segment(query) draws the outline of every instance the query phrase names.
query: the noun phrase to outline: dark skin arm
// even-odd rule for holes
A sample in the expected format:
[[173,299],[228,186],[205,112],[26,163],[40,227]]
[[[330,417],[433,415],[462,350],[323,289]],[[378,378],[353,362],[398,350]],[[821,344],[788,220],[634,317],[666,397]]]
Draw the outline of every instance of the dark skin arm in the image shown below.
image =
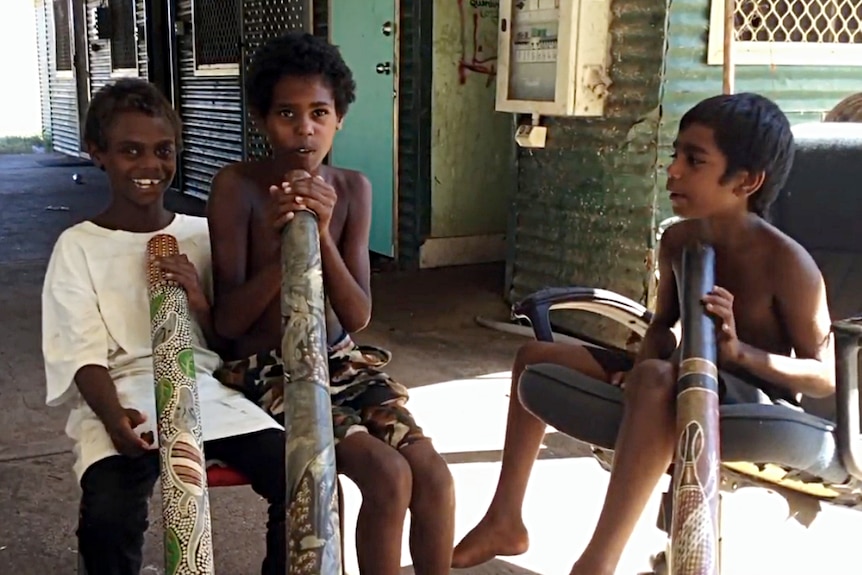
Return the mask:
[[333,309],[345,330],[354,334],[368,325],[371,315],[370,278],[370,264],[368,254],[368,242],[371,218],[371,183],[363,176],[358,176],[349,184],[352,186],[347,218],[341,240],[341,251],[332,237],[329,228],[333,209],[338,198],[334,189],[320,176],[311,177],[306,172],[296,171],[288,174],[282,189],[274,185],[270,190],[274,203],[276,229],[281,230],[297,210],[308,209],[317,214],[320,233],[320,243],[325,290]]
[[678,296],[672,264],[674,256],[679,250],[679,246],[684,230],[680,224],[667,229],[662,237],[659,253],[659,283],[657,289],[656,309],[639,350],[635,363],[639,363],[647,359],[667,359],[674,352],[676,341],[672,329],[680,317]]
[[719,348],[722,359],[765,380],[810,397],[826,397],[835,392],[835,364],[831,324],[824,281],[814,262],[806,255],[788,249],[786,254],[776,259],[776,263],[782,271],[776,298],[777,308],[794,350],[795,357],[768,352],[740,341],[737,336],[733,310],[733,295],[727,290],[718,286],[704,298],[707,310],[720,321],[718,332]]
[[[657,289],[656,308],[651,322],[646,331],[635,360],[635,365],[647,359],[667,359],[673,352],[676,346],[676,338],[672,330],[679,318],[679,307],[677,290],[672,265],[674,254],[679,250],[678,246],[683,234],[681,225],[677,224],[675,230],[672,226],[663,234],[659,251],[659,281]],[[627,373],[623,372],[610,373],[610,383],[616,385],[623,386]]]
[[271,301],[279,295],[281,287],[281,268],[279,260],[272,262],[250,278],[246,278],[248,241],[248,228],[251,217],[251,205],[244,188],[245,184],[240,176],[229,169],[224,169],[214,178],[207,206],[207,216],[212,245],[213,269],[215,298],[213,315],[215,332],[226,339],[236,339],[246,333],[261,316]]
[[146,421],[146,417],[137,410],[123,408],[119,401],[114,383],[107,369],[103,366],[87,365],[78,370],[75,375],[75,383],[81,395],[104,425],[115,447],[121,454],[131,457],[136,457],[141,455],[149,449],[150,444],[135,432],[134,428]]

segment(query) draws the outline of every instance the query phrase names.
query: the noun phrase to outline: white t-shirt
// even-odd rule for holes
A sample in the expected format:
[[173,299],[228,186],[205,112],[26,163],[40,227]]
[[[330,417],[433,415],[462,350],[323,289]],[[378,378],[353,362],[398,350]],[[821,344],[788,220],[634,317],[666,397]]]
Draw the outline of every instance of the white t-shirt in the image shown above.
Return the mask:
[[[65,230],[55,244],[45,277],[42,296],[42,331],[48,406],[70,404],[71,410],[65,431],[75,442],[75,472],[79,481],[89,465],[117,453],[102,423],[80,395],[74,382],[75,373],[85,365],[104,366],[113,378],[121,405],[141,411],[148,419],[136,431],[153,431],[157,444],[154,378],[146,270],[146,246],[149,239],[160,232],[176,236],[180,249],[194,264],[206,289],[211,285],[211,254],[206,218],[177,214],[171,224],[159,232],[138,233],[105,229],[87,221]],[[220,384],[212,375],[221,362],[217,354],[207,349],[202,331],[193,324],[193,341],[204,441],[249,433],[269,428],[281,429],[277,422],[238,392]]]

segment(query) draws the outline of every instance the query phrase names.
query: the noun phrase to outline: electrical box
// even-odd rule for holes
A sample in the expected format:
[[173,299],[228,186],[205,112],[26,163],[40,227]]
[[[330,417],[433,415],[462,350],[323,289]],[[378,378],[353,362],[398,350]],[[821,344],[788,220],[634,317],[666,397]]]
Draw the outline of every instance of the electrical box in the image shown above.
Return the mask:
[[602,116],[610,83],[608,72],[609,55],[610,0],[499,0],[499,36],[496,99],[496,111],[529,114],[535,116]]

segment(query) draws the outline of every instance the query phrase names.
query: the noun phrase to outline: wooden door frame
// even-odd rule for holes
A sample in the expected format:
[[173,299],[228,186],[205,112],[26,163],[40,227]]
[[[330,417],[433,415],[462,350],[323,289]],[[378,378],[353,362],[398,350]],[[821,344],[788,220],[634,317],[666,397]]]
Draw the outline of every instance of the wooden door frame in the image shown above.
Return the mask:
[[72,48],[73,52],[73,75],[76,87],[76,97],[79,125],[79,147],[81,151],[86,153],[86,146],[83,138],[87,111],[91,97],[91,88],[89,62],[89,40],[87,16],[87,0],[69,0],[70,27],[73,38]]
[[[175,32],[175,24],[177,20],[177,0],[144,0],[144,26],[146,42],[147,66],[147,80],[155,85],[164,95],[178,113],[180,109],[179,58],[179,48],[177,36]],[[174,181],[172,187],[177,190],[183,190],[182,162],[178,161]]]

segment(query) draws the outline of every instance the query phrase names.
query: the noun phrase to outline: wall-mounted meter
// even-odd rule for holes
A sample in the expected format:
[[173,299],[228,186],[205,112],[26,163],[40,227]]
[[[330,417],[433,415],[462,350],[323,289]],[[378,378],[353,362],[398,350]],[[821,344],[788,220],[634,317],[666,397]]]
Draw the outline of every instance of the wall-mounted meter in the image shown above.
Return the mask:
[[533,115],[535,125],[538,116],[601,116],[604,112],[605,101],[610,83],[608,74],[609,50],[610,0],[499,0],[499,36],[496,105],[496,111]]

